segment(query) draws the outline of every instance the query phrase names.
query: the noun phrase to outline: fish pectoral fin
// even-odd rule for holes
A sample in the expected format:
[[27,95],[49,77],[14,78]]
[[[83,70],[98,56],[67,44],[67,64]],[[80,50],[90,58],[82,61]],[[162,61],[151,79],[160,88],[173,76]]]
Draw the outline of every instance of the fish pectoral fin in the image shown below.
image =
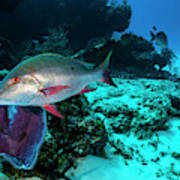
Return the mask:
[[64,119],[64,117],[60,114],[55,105],[51,105],[47,104],[49,105],[43,105],[43,108],[47,111],[56,116],[62,119]]
[[97,89],[95,88],[89,89],[86,87],[82,89],[78,94],[80,94],[94,91]]
[[56,94],[61,91],[67,88],[71,88],[69,86],[65,85],[57,85],[59,86],[54,86],[46,88],[40,89],[40,92],[44,93],[42,94],[49,96],[47,95],[52,95]]

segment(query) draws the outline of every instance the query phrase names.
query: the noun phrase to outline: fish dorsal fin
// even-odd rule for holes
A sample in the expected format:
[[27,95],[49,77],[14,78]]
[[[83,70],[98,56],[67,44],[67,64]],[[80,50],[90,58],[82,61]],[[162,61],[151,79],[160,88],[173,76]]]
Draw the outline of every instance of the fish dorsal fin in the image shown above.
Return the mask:
[[39,55],[40,56],[52,56],[57,57],[68,58],[74,60],[75,62],[79,62],[78,63],[83,65],[86,66],[86,67],[91,69],[92,68],[93,70],[94,64],[79,60],[80,59],[76,59],[72,57],[67,57],[60,54],[52,53],[44,53]]
[[83,65],[89,69],[94,69],[94,66],[96,66],[92,63],[90,63],[82,61],[75,59],[76,63],[77,61],[78,63]]
[[47,52],[48,53],[43,53],[35,56],[51,56],[62,57],[66,57],[60,54]]
[[112,56],[113,50],[110,50],[108,54],[104,60],[98,67],[99,68],[105,69],[108,68],[111,56]]
[[64,117],[60,114],[55,105],[51,105],[47,104],[49,105],[43,105],[43,108],[47,111],[56,116],[62,119],[64,119]]

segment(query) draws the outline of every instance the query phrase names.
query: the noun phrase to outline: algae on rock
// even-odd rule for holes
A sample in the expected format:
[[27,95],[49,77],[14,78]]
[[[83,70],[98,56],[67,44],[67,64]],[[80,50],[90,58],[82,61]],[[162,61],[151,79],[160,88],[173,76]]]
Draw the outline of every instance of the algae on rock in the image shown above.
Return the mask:
[[36,55],[40,53],[45,53],[49,52],[54,53],[58,53],[63,55],[68,56],[72,55],[72,51],[73,52],[70,47],[69,42],[66,36],[67,34],[62,27],[58,26],[60,27],[54,28],[49,28],[48,33],[48,34],[45,39],[44,39],[40,37],[39,40],[37,37],[37,40],[32,40],[34,39],[28,40],[23,42],[17,51],[17,58],[24,59],[25,59],[30,56]]
[[170,115],[172,115],[179,112],[172,106],[172,98],[171,96],[179,98],[180,92],[178,89],[177,83],[172,82],[168,80],[148,80],[144,79],[140,80],[124,80],[116,78],[114,80],[118,87],[116,88],[102,84],[98,83],[98,87],[95,83],[94,85],[97,89],[93,92],[85,95],[87,99],[90,104],[91,108],[90,110],[95,112],[93,118],[98,120],[105,121],[105,126],[107,131],[109,132],[129,134],[132,133],[141,138],[147,138],[151,136],[156,131],[166,128],[166,122]]

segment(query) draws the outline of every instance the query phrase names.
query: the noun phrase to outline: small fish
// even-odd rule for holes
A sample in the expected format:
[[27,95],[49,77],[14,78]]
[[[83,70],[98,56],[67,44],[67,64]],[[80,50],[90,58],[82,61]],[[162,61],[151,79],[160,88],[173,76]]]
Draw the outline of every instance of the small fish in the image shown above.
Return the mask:
[[43,37],[42,35],[42,39],[46,40],[49,39],[49,36],[44,35]]
[[163,32],[162,31],[158,32],[157,34],[155,34],[152,32],[150,32],[151,36],[151,41],[154,41],[156,45],[158,45],[161,49],[168,48],[168,40],[166,34]]
[[61,55],[57,54],[49,53],[42,54],[31,57],[22,62],[12,69],[6,77],[5,77],[0,85],[0,104],[5,105],[33,106],[37,106],[44,107],[48,111],[57,116],[63,119],[63,116],[59,113],[57,109],[53,104],[61,101],[77,94],[88,92],[95,90],[96,89],[88,89],[87,85],[95,81],[99,81],[104,82],[111,85],[116,86],[108,74],[107,69],[112,52],[110,51],[103,63],[97,67],[93,69],[89,69],[86,64],[76,59],[72,59],[71,57],[65,57]]
[[39,40],[34,39],[33,41],[32,39],[32,43],[37,44],[39,43]]
[[157,31],[157,27],[155,26],[152,27],[154,31]]

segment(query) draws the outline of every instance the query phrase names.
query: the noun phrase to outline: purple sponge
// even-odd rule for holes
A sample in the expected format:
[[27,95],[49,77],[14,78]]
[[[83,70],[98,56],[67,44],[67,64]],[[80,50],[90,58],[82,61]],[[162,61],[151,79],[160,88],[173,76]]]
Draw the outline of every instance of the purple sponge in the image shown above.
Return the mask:
[[46,112],[40,108],[36,107],[29,107],[7,106],[0,106],[0,155],[10,162],[15,168],[22,169],[32,169],[35,164],[38,154],[40,147],[43,142],[46,131]]

